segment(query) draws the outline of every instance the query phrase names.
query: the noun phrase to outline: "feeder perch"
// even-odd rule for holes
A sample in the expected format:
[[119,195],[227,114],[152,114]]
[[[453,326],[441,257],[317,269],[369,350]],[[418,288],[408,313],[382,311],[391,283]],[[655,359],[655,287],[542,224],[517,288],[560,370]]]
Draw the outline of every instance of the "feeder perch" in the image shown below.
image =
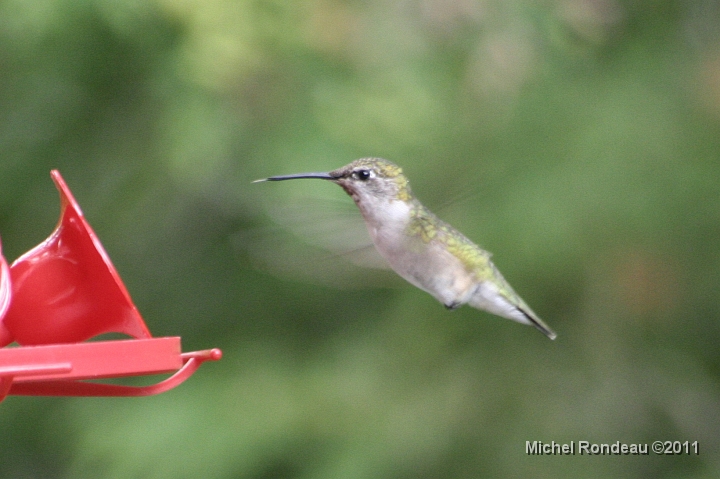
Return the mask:
[[[58,171],[53,169],[51,176],[60,194],[61,212],[58,226],[47,239],[8,266],[0,248],[0,402],[8,395],[86,396],[146,396],[164,392],[184,382],[205,360],[219,360],[223,353],[218,349],[181,353],[180,337],[153,338],[99,240],[86,220],[72,194]],[[136,387],[90,382],[86,380],[155,374],[174,373],[171,377],[151,386]],[[121,333],[133,338],[107,341],[86,341],[105,333]],[[18,346],[4,347],[13,342]]]

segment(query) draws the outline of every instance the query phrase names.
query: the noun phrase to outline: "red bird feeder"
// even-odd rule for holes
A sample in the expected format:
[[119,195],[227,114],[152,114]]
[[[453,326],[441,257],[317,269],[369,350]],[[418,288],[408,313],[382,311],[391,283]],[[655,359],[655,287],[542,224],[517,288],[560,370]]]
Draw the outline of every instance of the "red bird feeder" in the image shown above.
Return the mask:
[[[51,176],[60,193],[61,211],[58,226],[46,240],[20,257],[9,267],[0,250],[0,367],[0,402],[9,394],[24,395],[78,396],[142,396],[162,393],[182,383],[206,360],[219,360],[222,354],[219,349],[181,353],[180,337],[152,338],[144,322],[108,256],[58,171],[52,170]],[[172,376],[153,386],[135,387],[87,382],[81,380],[165,373],[173,372]],[[135,339],[82,342],[104,333],[123,333]],[[2,348],[15,341],[20,347]]]

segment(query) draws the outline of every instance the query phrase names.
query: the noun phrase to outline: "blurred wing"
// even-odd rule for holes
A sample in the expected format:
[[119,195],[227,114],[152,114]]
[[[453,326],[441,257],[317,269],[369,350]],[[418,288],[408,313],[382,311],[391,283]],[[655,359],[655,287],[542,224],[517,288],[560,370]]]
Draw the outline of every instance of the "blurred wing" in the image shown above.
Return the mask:
[[353,203],[323,199],[302,199],[281,205],[270,205],[265,209],[274,224],[240,232],[234,237],[236,248],[247,251],[255,266],[278,276],[343,288],[383,287],[401,285],[402,281],[392,272],[383,258],[378,254],[373,245],[361,216]]

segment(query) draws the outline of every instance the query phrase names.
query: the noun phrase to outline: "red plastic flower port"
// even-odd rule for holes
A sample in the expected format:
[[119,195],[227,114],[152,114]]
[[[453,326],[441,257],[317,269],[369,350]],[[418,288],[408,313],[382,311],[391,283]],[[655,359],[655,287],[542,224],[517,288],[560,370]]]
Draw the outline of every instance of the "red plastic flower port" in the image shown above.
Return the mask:
[[10,268],[12,287],[12,303],[4,319],[5,326],[13,335],[15,341],[22,345],[32,345],[77,342],[108,332],[124,333],[137,338],[147,338],[151,336],[108,256],[94,232],[85,219],[79,206],[58,171],[54,170],[51,175],[59,191],[61,200],[61,211],[60,220],[54,232],[42,243],[17,259]]
[[[0,349],[0,402],[7,395],[136,396],[158,394],[176,386],[186,380],[205,360],[219,360],[222,354],[219,349],[181,353],[179,337],[152,338],[129,294],[108,256],[58,171],[54,170],[51,175],[60,193],[61,205],[60,221],[51,235],[43,242],[16,260],[9,268],[0,251],[0,348],[15,340],[20,346]],[[153,386],[132,387],[84,382],[80,380],[174,372],[173,376]],[[84,343],[80,342],[105,333],[123,333],[135,339]]]

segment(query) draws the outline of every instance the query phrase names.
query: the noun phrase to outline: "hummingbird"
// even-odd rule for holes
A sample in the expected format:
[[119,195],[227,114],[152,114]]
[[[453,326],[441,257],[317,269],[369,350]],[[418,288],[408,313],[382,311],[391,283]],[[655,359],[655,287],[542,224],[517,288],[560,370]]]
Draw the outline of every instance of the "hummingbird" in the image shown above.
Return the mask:
[[387,160],[379,158],[361,158],[330,172],[314,172],[268,177],[254,182],[312,179],[328,180],[341,186],[357,205],[376,249],[394,271],[410,283],[433,296],[448,309],[453,310],[465,304],[526,325],[531,325],[551,339],[556,339],[556,333],[541,320],[512,288],[491,260],[491,253],[482,249],[453,227],[440,219],[423,205],[413,194],[408,180],[399,166]]

